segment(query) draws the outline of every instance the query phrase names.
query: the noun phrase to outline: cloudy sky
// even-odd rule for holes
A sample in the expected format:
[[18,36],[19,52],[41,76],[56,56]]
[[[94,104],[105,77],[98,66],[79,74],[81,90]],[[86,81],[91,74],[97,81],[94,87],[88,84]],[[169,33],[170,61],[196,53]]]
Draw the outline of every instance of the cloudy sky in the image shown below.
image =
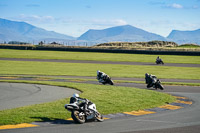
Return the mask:
[[90,29],[102,29],[111,27],[115,26],[124,25],[128,24],[145,30],[154,33],[167,37],[171,30],[193,30],[200,29],[200,0],[0,0],[0,18],[2,18],[17,21],[24,21],[38,27],[43,28],[50,31],[54,31],[72,36],[77,37],[85,32]]

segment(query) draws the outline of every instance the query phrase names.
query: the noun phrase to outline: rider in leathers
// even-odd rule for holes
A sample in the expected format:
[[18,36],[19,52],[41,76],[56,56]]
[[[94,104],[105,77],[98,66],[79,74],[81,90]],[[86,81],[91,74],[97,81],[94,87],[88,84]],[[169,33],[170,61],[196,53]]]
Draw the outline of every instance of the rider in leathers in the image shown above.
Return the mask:
[[90,101],[88,99],[80,98],[78,94],[74,93],[72,97],[70,99],[70,103],[76,103],[80,106],[78,107],[83,107],[83,111],[85,115],[86,113],[86,112],[88,109],[88,105]]
[[158,60],[158,63],[161,59],[160,57],[159,59],[159,55],[156,59],[157,62]]
[[156,58],[156,62],[161,63],[159,62],[163,62],[161,58],[159,56]]
[[153,75],[146,73],[145,75],[146,85],[147,83],[147,88],[149,88],[153,86],[157,81],[157,77],[154,75]]
[[98,82],[103,82],[107,79],[106,78],[108,75],[103,72],[102,72],[99,70],[97,70],[97,79],[100,81]]

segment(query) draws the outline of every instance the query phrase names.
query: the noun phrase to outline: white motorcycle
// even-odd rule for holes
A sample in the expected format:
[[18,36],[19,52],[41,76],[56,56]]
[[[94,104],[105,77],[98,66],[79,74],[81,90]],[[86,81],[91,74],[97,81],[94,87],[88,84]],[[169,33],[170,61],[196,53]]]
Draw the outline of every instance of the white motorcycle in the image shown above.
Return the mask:
[[65,109],[66,109],[71,112],[71,116],[75,123],[83,124],[84,123],[87,121],[94,121],[96,120],[101,122],[105,120],[104,119],[102,115],[96,110],[96,105],[90,101],[86,99],[82,99],[85,100],[86,100],[88,107],[88,109],[87,109],[85,114],[82,106],[81,108],[79,103],[73,103],[67,104],[65,105]]

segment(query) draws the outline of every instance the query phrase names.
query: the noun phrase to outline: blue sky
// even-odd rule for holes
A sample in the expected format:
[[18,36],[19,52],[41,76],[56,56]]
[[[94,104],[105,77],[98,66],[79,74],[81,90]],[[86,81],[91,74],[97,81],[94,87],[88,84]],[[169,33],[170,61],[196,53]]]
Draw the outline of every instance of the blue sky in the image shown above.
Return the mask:
[[111,27],[115,26],[124,25],[128,24],[145,30],[154,33],[161,35],[166,37],[172,30],[193,30],[200,29],[200,0],[0,0],[0,18],[2,18],[17,21],[24,21],[36,26],[50,31],[54,31],[72,36],[77,37],[85,32],[90,29],[102,29]]

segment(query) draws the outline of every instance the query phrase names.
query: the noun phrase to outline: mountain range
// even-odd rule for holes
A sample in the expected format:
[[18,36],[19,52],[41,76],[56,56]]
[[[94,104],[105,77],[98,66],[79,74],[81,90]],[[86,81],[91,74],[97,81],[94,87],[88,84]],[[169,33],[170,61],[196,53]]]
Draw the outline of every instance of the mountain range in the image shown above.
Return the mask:
[[175,42],[179,44],[183,44],[190,43],[199,44],[200,46],[200,29],[196,30],[190,31],[185,31],[173,30],[169,35],[167,38],[170,40]]
[[85,33],[83,34],[78,38],[76,39],[81,40],[95,41],[102,42],[111,42],[116,41],[131,42],[146,41],[159,40],[166,41],[167,39],[159,35],[152,33],[150,33],[141,29],[134,27],[130,25],[125,25],[123,26],[119,26],[105,29],[101,30],[89,30]]
[[30,42],[34,41],[49,40],[47,39],[53,40],[53,39],[57,40],[60,39],[69,40],[73,40],[76,38],[62,34],[57,33],[53,31],[48,31],[44,29],[36,27],[27,23],[23,22],[12,21],[0,18],[0,41],[23,41],[27,42],[32,41]]
[[96,43],[115,42],[143,42],[155,40],[166,41],[173,41],[179,44],[192,43],[200,44],[200,29],[192,31],[182,31],[174,30],[170,33],[168,37],[164,37],[154,33],[151,33],[133,26],[129,25],[118,26],[100,30],[91,29],[81,35],[80,37],[76,38],[71,36],[58,33],[57,33],[53,31],[48,31],[44,29],[34,26],[25,22],[21,22],[8,20],[0,18],[0,43],[6,41],[6,42],[10,41],[31,42],[37,42],[41,41],[54,42],[52,41],[60,42],[64,42],[68,43],[70,42],[84,44],[86,42],[91,45],[98,44]]

